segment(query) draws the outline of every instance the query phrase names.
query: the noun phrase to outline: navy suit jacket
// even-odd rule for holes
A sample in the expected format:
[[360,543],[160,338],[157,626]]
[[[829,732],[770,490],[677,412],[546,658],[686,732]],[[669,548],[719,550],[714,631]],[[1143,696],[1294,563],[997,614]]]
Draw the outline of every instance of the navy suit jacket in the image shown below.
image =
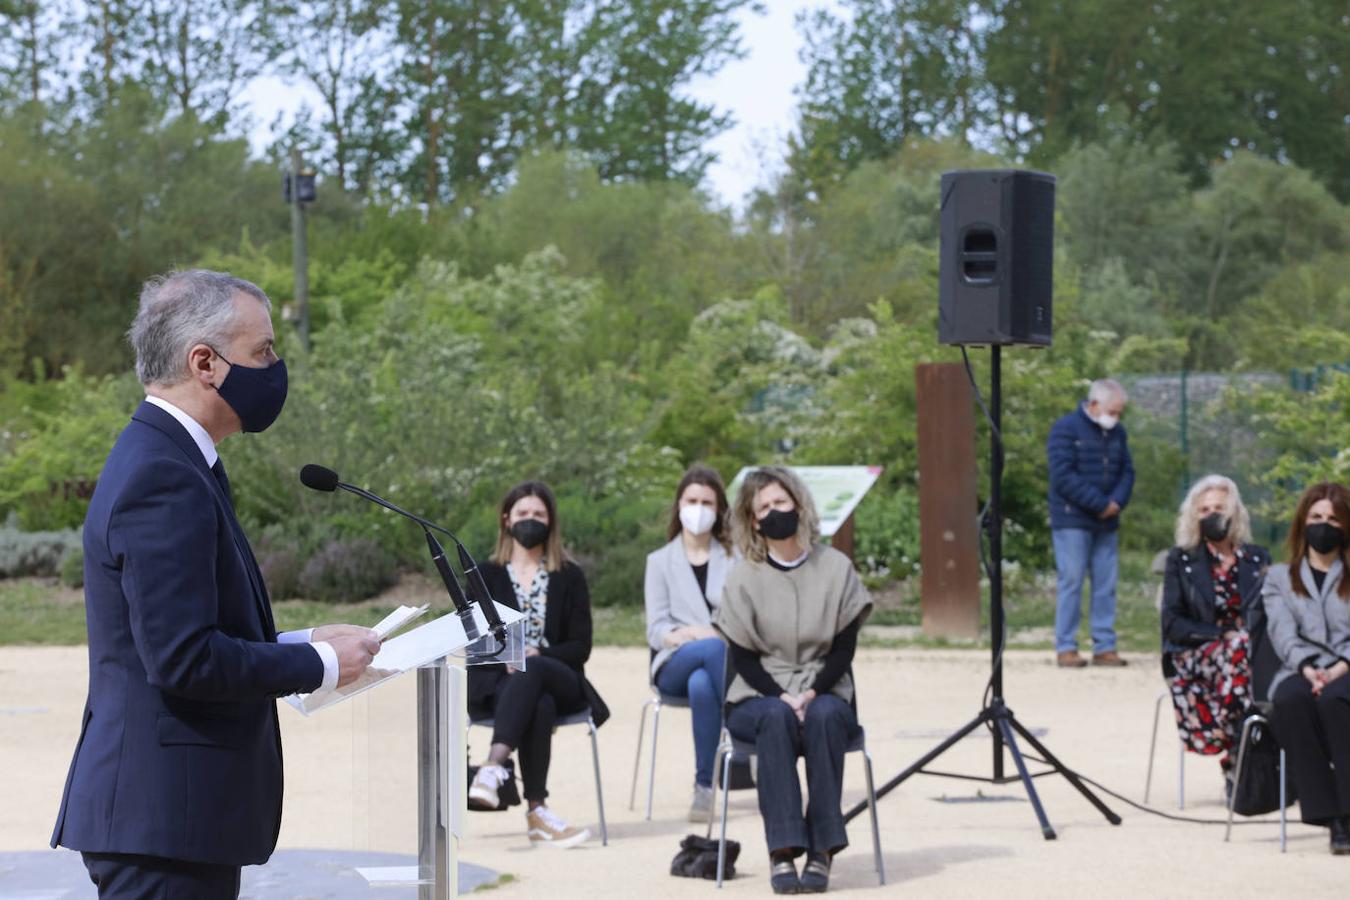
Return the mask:
[[190,435],[170,414],[143,402],[110,452],[92,498],[83,533],[90,683],[79,737],[51,843],[82,851],[138,854],[225,865],[265,863],[276,845],[282,807],[282,758],[275,697],[319,687],[324,665],[312,646],[277,643],[269,602],[258,567],[226,496]]

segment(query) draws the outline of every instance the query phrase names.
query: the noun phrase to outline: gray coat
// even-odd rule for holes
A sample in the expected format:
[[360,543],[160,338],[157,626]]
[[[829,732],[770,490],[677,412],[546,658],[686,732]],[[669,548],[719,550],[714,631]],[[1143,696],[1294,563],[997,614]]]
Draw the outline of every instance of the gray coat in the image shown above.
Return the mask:
[[1343,601],[1336,593],[1343,574],[1343,565],[1338,559],[1324,578],[1322,590],[1318,591],[1307,559],[1301,562],[1301,580],[1311,596],[1305,597],[1295,594],[1291,586],[1288,566],[1284,564],[1271,566],[1267,574],[1262,594],[1267,620],[1267,631],[1273,647],[1281,662],[1281,668],[1272,680],[1267,696],[1273,696],[1278,685],[1289,676],[1298,673],[1301,666],[1307,663],[1323,668],[1331,666],[1339,658],[1350,659],[1350,602]]
[[714,611],[719,607],[727,574],[735,561],[715,538],[710,543],[705,597],[700,591],[696,577],[683,548],[682,535],[678,535],[668,543],[647,556],[644,591],[648,643],[655,654],[650,669],[652,677],[677,648],[668,647],[663,644],[664,638],[677,627],[696,625],[711,625],[714,614],[708,610],[710,602]]

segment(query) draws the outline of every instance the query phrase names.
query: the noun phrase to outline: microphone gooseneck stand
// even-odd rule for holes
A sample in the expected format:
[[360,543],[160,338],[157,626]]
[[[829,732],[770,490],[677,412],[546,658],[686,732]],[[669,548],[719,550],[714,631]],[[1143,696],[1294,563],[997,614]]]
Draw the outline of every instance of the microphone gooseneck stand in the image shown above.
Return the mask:
[[[299,478],[304,485],[318,491],[331,492],[339,488],[407,518],[419,525],[423,530],[433,563],[443,582],[468,637],[475,642],[482,637],[472,614],[472,604],[477,603],[482,610],[492,636],[496,639],[498,647],[494,652],[474,652],[473,659],[493,659],[499,657],[507,647],[506,631],[476,561],[455,534],[446,528],[408,511],[363,488],[340,481],[336,471],[310,463],[302,468]],[[469,586],[467,595],[446,557],[444,549],[432,531],[439,532],[449,537],[455,544],[460,565]]]

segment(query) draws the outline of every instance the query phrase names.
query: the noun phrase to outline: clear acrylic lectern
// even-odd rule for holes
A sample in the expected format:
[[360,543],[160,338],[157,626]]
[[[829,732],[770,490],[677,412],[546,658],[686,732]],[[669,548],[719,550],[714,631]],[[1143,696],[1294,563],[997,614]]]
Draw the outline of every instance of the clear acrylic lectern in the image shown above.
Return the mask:
[[[373,761],[377,747],[371,736],[381,735],[379,750],[388,750],[388,742],[407,730],[392,724],[403,718],[394,710],[386,710],[383,695],[361,696],[416,669],[417,864],[413,866],[378,866],[357,869],[372,886],[417,886],[419,900],[450,900],[457,895],[457,842],[462,835],[466,805],[466,667],[501,662],[525,669],[522,613],[496,603],[508,639],[503,647],[490,633],[480,607],[472,606],[472,618],[451,612],[385,641],[366,675],[344,688],[323,694],[297,695],[286,700],[304,715],[314,715],[348,699],[361,697],[352,709],[353,805],[366,805],[365,828],[403,830],[386,825],[392,816],[412,816],[404,797],[376,780],[376,773],[388,774]],[[373,849],[375,844],[368,830],[363,840],[352,839],[356,849]],[[389,690],[389,699],[398,702],[398,690]],[[388,849],[389,841],[379,841],[381,849]]]

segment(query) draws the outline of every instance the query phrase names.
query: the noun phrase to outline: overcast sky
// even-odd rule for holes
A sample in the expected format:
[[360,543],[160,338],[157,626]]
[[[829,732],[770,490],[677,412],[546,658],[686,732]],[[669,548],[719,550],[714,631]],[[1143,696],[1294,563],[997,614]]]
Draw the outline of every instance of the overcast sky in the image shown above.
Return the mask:
[[[690,87],[695,97],[732,113],[736,124],[711,142],[710,148],[719,157],[708,173],[708,187],[725,203],[739,205],[743,196],[782,164],[786,139],[793,126],[794,90],[805,78],[805,68],[798,58],[803,39],[795,27],[795,17],[800,10],[834,5],[832,0],[767,0],[764,14],[740,14],[746,58],[728,65],[714,77],[700,79]],[[272,141],[271,125],[279,114],[291,115],[306,99],[317,107],[317,95],[304,85],[272,77],[257,80],[242,97],[255,122],[250,136],[255,149],[260,151]]]

